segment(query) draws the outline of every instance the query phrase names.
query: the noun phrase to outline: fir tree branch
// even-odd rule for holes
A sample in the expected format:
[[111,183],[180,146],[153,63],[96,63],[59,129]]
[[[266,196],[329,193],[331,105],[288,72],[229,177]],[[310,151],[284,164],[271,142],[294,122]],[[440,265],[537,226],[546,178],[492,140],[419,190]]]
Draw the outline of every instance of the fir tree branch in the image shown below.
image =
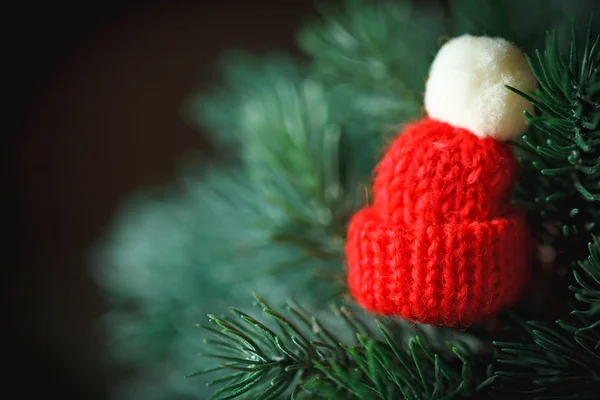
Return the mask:
[[590,255],[588,259],[580,263],[574,274],[578,284],[570,287],[579,301],[589,305],[589,310],[573,311],[573,320],[568,322],[559,320],[553,325],[532,321],[527,323],[527,331],[530,336],[529,340],[522,342],[493,342],[499,348],[496,360],[498,364],[493,385],[494,392],[503,399],[509,392],[518,395],[527,394],[536,399],[563,398],[597,398],[600,383],[600,241],[596,237],[589,245]]
[[[596,326],[600,318],[600,239],[593,237],[593,241],[588,245],[590,255],[587,259],[579,263],[579,267],[574,270],[573,273],[577,284],[569,287],[575,294],[576,299],[583,303],[587,304],[588,310],[578,310],[573,312],[573,314],[583,316],[591,319],[590,324],[581,328],[581,332],[587,332],[591,331],[595,328],[600,333],[600,329]],[[600,335],[594,347],[600,349]]]
[[297,35],[300,48],[312,58],[312,75],[332,88],[335,93],[341,94],[337,100],[346,110],[345,125],[359,136],[363,142],[367,142],[370,134],[379,139],[387,128],[395,133],[399,123],[417,117],[421,112],[423,101],[423,88],[428,69],[438,47],[438,39],[443,33],[443,9],[437,4],[417,5],[410,1],[395,2],[385,1],[367,2],[363,0],[346,0],[340,4],[321,2],[319,9],[320,18],[310,19]]
[[525,114],[532,128],[515,143],[523,166],[521,181],[516,190],[517,196],[531,212],[531,224],[536,235],[541,242],[551,243],[563,255],[558,263],[562,265],[573,265],[587,252],[583,245],[590,240],[592,234],[600,232],[600,130],[600,98],[598,94],[600,58],[600,35],[593,38],[591,22],[583,48],[578,47],[574,26],[568,54],[564,54],[559,51],[557,36],[554,31],[548,33],[544,52],[535,51],[535,61],[526,57],[539,83],[539,89],[533,93],[524,93],[514,88],[509,89],[532,102],[538,110],[538,115]]
[[578,62],[575,32],[573,32],[568,59],[559,53],[556,32],[550,32],[547,37],[546,49],[543,55],[536,50],[537,68],[529,57],[527,58],[540,86],[534,98],[514,88],[509,88],[532,102],[540,111],[540,115],[534,116],[526,113],[528,121],[542,136],[527,135],[522,139],[543,158],[541,162],[533,163],[543,175],[552,176],[572,181],[569,186],[576,190],[588,201],[600,201],[600,128],[600,100],[598,88],[599,83],[597,71],[600,65],[600,34],[593,40],[590,24],[581,62]]
[[[234,319],[209,315],[210,322],[217,327],[201,326],[215,338],[206,341],[209,351],[204,355],[223,361],[216,367],[189,376],[220,371],[227,373],[208,384],[222,386],[215,391],[214,399],[249,398],[267,399],[287,396],[291,398],[358,398],[391,399],[454,398],[475,393],[482,378],[472,353],[464,343],[448,344],[448,352],[435,352],[419,334],[406,341],[402,339],[408,332],[402,323],[385,318],[376,319],[374,330],[348,307],[337,307],[336,313],[346,324],[347,329],[340,332],[332,332],[319,319],[290,303],[286,315],[270,307],[262,298],[255,294],[256,304],[270,319],[270,323],[262,322],[245,313],[231,308]],[[344,341],[344,336],[355,337],[353,342]]]
[[187,105],[188,117],[196,124],[212,130],[221,141],[224,153],[235,152],[248,175],[249,182],[262,196],[263,219],[260,223],[270,226],[273,242],[293,245],[318,258],[339,259],[341,255],[345,225],[349,215],[360,206],[358,186],[361,173],[356,171],[354,158],[346,156],[348,136],[340,123],[339,103],[322,83],[304,76],[302,66],[287,55],[273,54],[262,59],[239,53],[231,53],[223,58],[223,83],[209,94],[194,96]]

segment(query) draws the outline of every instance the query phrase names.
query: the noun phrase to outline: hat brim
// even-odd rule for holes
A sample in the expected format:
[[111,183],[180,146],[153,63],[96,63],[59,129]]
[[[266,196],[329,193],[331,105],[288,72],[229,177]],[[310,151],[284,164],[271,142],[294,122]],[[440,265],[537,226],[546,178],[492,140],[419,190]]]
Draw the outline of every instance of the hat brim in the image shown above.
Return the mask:
[[371,208],[367,207],[355,214],[350,223],[346,245],[349,288],[358,303],[368,310],[383,315],[399,315],[412,321],[449,326],[467,326],[495,313],[517,301],[525,288],[530,274],[530,255],[531,243],[525,215],[517,210],[511,209],[501,218],[485,221],[419,226],[400,226],[387,223]]

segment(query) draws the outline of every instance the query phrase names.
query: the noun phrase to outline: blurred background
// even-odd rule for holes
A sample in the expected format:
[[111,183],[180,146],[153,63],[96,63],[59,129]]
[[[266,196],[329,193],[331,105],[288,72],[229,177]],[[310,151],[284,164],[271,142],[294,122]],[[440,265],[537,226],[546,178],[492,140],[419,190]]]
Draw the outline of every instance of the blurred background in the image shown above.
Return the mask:
[[5,11],[4,58],[8,108],[5,112],[9,122],[3,148],[6,189],[5,224],[7,315],[8,338],[3,342],[9,352],[9,383],[21,399],[40,394],[70,398],[105,399],[107,373],[98,363],[102,333],[93,329],[93,323],[104,311],[101,298],[88,276],[86,252],[106,227],[121,200],[135,188],[169,181],[174,176],[182,156],[206,145],[201,133],[185,124],[181,116],[182,103],[190,93],[209,84],[214,78],[213,62],[221,51],[230,48],[242,48],[259,52],[270,49],[293,49],[294,33],[304,16],[312,12],[313,2],[302,0],[282,2],[260,0],[180,1],[90,1],[74,4],[64,1],[35,4],[15,4]]

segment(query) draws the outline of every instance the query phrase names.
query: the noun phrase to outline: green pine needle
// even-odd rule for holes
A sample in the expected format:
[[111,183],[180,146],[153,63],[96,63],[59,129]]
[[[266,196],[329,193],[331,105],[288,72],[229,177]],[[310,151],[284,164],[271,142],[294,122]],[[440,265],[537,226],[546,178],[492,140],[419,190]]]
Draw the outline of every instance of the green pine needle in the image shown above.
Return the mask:
[[303,76],[303,68],[289,56],[278,54],[259,59],[246,54],[233,53],[223,57],[223,84],[206,95],[193,96],[188,107],[188,117],[198,125],[211,129],[222,140],[223,153],[232,152],[238,155],[251,183],[261,195],[259,201],[265,211],[260,223],[271,227],[273,242],[295,245],[315,257],[337,259],[341,256],[345,223],[350,215],[360,206],[360,194],[357,188],[364,173],[357,170],[346,155],[349,138],[340,123],[341,117],[332,94],[321,82]]
[[589,245],[590,256],[574,271],[575,278],[578,284],[571,287],[577,299],[588,306],[588,310],[572,312],[574,319],[568,322],[560,320],[552,325],[534,321],[528,322],[530,338],[527,342],[493,342],[499,348],[496,360],[498,364],[495,376],[494,388],[498,395],[535,393],[534,399],[567,398],[576,395],[577,398],[597,399],[600,386],[600,241],[595,237]]
[[[477,365],[473,354],[465,344],[448,344],[448,352],[436,352],[418,333],[407,340],[401,339],[410,333],[404,323],[385,318],[373,319],[366,316],[359,317],[351,307],[335,307],[335,314],[345,322],[347,329],[336,333],[328,329],[317,317],[309,315],[293,303],[289,303],[285,314],[272,308],[259,296],[255,294],[256,304],[269,319],[263,322],[236,309],[231,309],[234,318],[209,316],[209,321],[217,327],[202,327],[216,340],[205,341],[210,350],[204,356],[223,361],[218,367],[210,369],[207,374],[219,370],[227,374],[207,384],[221,386],[214,394],[214,399],[250,398],[265,399],[278,397],[301,398],[331,398],[394,399],[398,398],[417,399],[447,399],[471,395],[477,391],[482,378],[473,368]],[[370,318],[377,330],[371,329],[366,322]]]
[[[600,239],[593,237],[593,241],[588,246],[590,255],[587,259],[579,263],[579,267],[574,270],[574,277],[577,283],[576,285],[572,285],[570,288],[575,294],[576,299],[583,303],[587,303],[588,309],[580,311],[574,311],[573,314],[591,318],[593,322],[581,330],[590,332],[594,328],[593,325],[598,323],[600,319]],[[600,338],[594,347],[597,348],[600,346]]]
[[345,125],[360,132],[362,136],[373,135],[377,138],[387,131],[396,132],[399,123],[418,116],[422,110],[424,82],[431,62],[436,52],[438,40],[443,33],[443,14],[440,5],[417,6],[408,1],[398,2],[383,1],[369,2],[358,0],[346,0],[340,4],[322,3],[319,8],[320,18],[311,18],[297,35],[300,48],[313,59],[311,75],[324,82],[341,96],[337,99],[347,110]]
[[529,100],[539,110],[537,115],[525,114],[531,127],[527,133],[516,142],[518,155],[524,165],[520,183],[516,190],[517,197],[531,210],[531,224],[538,239],[542,242],[551,243],[562,255],[558,262],[563,265],[574,264],[587,250],[581,245],[588,242],[592,234],[600,232],[600,171],[600,97],[597,89],[600,82],[600,76],[597,72],[600,65],[600,35],[593,38],[591,22],[584,45],[579,47],[574,25],[572,29],[570,46],[567,54],[560,53],[556,31],[548,32],[544,52],[536,51],[534,60],[528,56],[528,61],[538,81],[539,89],[531,93],[525,93],[513,88],[509,89]]

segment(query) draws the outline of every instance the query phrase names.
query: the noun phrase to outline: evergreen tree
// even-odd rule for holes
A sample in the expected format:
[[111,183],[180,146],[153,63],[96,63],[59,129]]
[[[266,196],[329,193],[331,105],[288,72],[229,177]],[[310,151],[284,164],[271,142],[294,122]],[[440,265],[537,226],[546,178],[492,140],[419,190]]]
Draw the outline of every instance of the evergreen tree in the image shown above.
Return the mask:
[[[208,165],[198,162],[184,167],[179,180],[169,187],[142,191],[125,204],[98,250],[95,276],[112,304],[107,317],[110,355],[118,365],[135,368],[138,377],[127,387],[141,398],[253,398],[453,398],[474,395],[527,398],[592,398],[600,387],[600,101],[598,16],[591,16],[594,1],[492,1],[458,0],[422,4],[394,1],[352,1],[320,5],[320,16],[305,23],[296,38],[307,59],[298,60],[281,53],[261,57],[232,52],[221,61],[222,85],[193,97],[185,107],[189,122],[213,133],[214,147],[229,156]],[[537,93],[518,93],[536,105],[537,116],[527,115],[531,128],[513,144],[523,170],[513,196],[528,210],[531,229],[544,252],[557,255],[548,267],[543,258],[534,262],[534,286],[518,305],[502,313],[495,323],[460,331],[376,317],[357,308],[345,292],[343,250],[347,220],[369,198],[370,174],[388,140],[407,122],[422,115],[424,80],[442,39],[465,33],[504,37],[525,50],[539,85]]]

